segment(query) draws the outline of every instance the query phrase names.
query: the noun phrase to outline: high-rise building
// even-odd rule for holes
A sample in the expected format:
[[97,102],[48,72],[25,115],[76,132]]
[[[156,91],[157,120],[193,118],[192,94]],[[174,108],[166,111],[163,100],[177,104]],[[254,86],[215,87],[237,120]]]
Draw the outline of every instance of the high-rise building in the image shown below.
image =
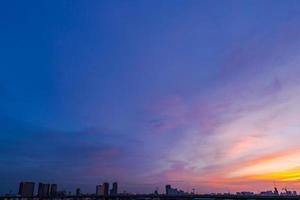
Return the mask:
[[109,193],[109,183],[106,182],[104,183],[103,184],[104,195],[108,195]]
[[104,189],[103,185],[97,185],[96,188],[96,195],[104,195]]
[[76,191],[76,196],[80,196],[81,193],[80,188],[77,188]]
[[19,186],[19,195],[27,197],[32,196],[34,195],[34,191],[35,183],[33,182],[21,182]]
[[50,190],[50,184],[39,183],[38,192],[38,196],[43,197],[45,197],[49,196]]
[[51,184],[50,195],[51,196],[56,196],[57,194],[57,184]]
[[165,186],[166,192],[167,196],[169,194],[171,189],[171,185],[167,185]]
[[112,195],[114,195],[118,194],[118,186],[117,182],[114,182],[112,186],[112,190],[111,188],[110,193]]

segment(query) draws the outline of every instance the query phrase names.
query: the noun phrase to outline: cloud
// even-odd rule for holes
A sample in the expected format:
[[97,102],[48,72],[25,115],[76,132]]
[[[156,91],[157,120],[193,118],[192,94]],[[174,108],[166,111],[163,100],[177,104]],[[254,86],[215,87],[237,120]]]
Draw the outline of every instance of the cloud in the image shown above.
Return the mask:
[[[300,91],[298,86],[300,83],[298,78],[299,70],[299,48],[295,47],[293,43],[299,43],[299,37],[287,38],[281,38],[282,31],[265,40],[263,36],[252,44],[244,47],[242,53],[239,47],[234,54],[234,59],[228,61],[220,71],[221,79],[210,89],[208,93],[194,92],[187,97],[178,95],[164,97],[154,103],[154,107],[151,111],[152,119],[156,119],[150,123],[154,133],[159,133],[161,140],[168,141],[169,146],[165,147],[167,152],[162,165],[166,166],[156,175],[164,180],[172,180],[192,182],[199,186],[209,186],[218,190],[226,185],[232,189],[238,189],[247,188],[247,184],[256,188],[255,183],[270,186],[273,181],[290,181],[298,179],[299,160],[299,146],[297,140],[299,136]],[[274,43],[277,39],[281,41],[278,45]],[[289,33],[296,31],[288,29]],[[175,134],[176,138],[171,136]]]

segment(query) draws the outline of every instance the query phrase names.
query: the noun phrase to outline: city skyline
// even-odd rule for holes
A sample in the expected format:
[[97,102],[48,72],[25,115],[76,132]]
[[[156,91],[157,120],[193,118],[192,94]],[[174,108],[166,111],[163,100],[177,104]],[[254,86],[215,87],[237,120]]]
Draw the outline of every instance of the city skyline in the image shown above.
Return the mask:
[[[35,196],[40,198],[59,197],[63,197],[69,195],[80,196],[90,194],[86,192],[84,194],[79,186],[76,188],[75,192],[58,189],[58,185],[55,183],[45,183],[39,182],[37,186],[36,186],[35,182],[31,181],[23,181],[19,183],[19,188],[17,193],[10,191],[5,194],[0,195],[0,197],[3,196],[12,196],[29,197],[33,197]],[[118,189],[118,184],[117,182],[113,182],[111,187],[110,187],[108,182],[104,182],[103,184],[97,185],[95,190],[93,194],[99,196],[104,195],[108,195],[113,196],[119,194]],[[121,192],[124,194],[126,191]]]
[[16,189],[21,181],[32,181],[36,183],[54,183],[68,191],[80,188],[80,192],[94,192],[96,186],[105,182],[112,184],[115,180],[122,185],[118,188],[130,192],[149,193],[168,184],[189,192],[194,188],[200,193],[250,191],[256,192],[269,190],[276,187],[300,192],[300,97],[300,2],[295,0],[228,0],[213,1],[207,0],[168,0],[162,1],[100,0],[56,0],[46,1],[32,0],[24,1],[0,1],[0,195]]
[[165,185],[164,192],[158,192],[160,188],[156,188],[153,193],[137,193],[124,191],[120,192],[118,190],[118,182],[113,182],[111,188],[109,183],[105,182],[102,184],[96,186],[96,190],[92,193],[83,193],[80,188],[76,188],[75,192],[62,190],[58,190],[58,184],[41,183],[41,181],[38,185],[37,192],[35,189],[35,182],[29,181],[22,181],[19,185],[18,193],[12,193],[12,191],[4,195],[0,195],[0,197],[13,199],[16,198],[40,198],[44,199],[51,198],[49,199],[56,198],[62,199],[65,198],[74,198],[79,197],[85,199],[96,197],[105,196],[111,199],[116,199],[120,197],[137,198],[141,198],[145,199],[152,198],[156,196],[156,198],[165,198],[166,196],[180,198],[180,196],[185,196],[189,198],[204,198],[215,199],[213,198],[227,199],[230,197],[232,197],[228,199],[240,199],[239,197],[243,196],[244,198],[248,196],[253,196],[278,197],[282,198],[287,197],[299,197],[296,190],[289,190],[286,188],[282,188],[282,193],[275,185],[273,190],[262,191],[258,193],[251,191],[241,191],[234,193],[230,192],[218,193],[198,193],[194,187],[191,191],[186,191],[173,187],[169,184]]

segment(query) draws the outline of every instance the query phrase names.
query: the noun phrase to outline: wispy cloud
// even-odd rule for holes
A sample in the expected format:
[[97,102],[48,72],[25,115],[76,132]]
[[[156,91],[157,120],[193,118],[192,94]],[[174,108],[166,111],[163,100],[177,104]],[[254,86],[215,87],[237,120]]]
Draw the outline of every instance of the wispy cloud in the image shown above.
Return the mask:
[[[297,74],[299,74],[299,49],[295,48],[289,38],[281,38],[280,32],[265,40],[259,39],[244,50],[237,49],[234,58],[229,61],[221,71],[225,84],[214,88],[208,94],[191,94],[188,99],[180,96],[164,99],[155,106],[154,112],[159,120],[153,124],[154,133],[167,134],[174,145],[167,147],[169,153],[165,163],[169,168],[162,171],[160,176],[170,181],[173,179],[185,181],[196,182],[200,185],[205,185],[203,182],[217,179],[224,184],[231,185],[235,182],[247,181],[263,183],[265,181],[290,181],[298,179],[299,157],[298,153],[299,147],[297,140],[300,131],[299,120],[300,107],[298,103],[300,100]],[[278,38],[284,42],[274,45],[274,41]],[[176,139],[170,136],[174,131],[177,135]],[[218,184],[211,184],[211,187],[219,187]],[[181,165],[173,165],[174,161]]]

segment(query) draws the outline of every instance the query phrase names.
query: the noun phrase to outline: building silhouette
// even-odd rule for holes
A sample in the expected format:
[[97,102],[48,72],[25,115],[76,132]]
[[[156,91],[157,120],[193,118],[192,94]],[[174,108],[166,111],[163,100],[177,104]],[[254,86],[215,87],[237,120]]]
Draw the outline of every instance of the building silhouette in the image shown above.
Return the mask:
[[105,182],[101,185],[97,185],[96,188],[96,195],[109,195],[109,183]]
[[38,192],[38,196],[41,197],[45,197],[49,196],[50,190],[50,184],[39,183]]
[[113,195],[119,194],[118,193],[118,186],[117,182],[114,182],[112,185],[112,189],[110,190],[110,194]]
[[171,185],[166,185],[165,188],[167,196],[169,194],[171,189]]
[[179,195],[188,194],[188,193],[183,192],[185,191],[179,190],[176,188],[172,188],[171,185],[166,185],[165,187],[166,191],[166,195]]
[[97,185],[96,188],[96,195],[104,195],[104,189],[103,185]]
[[76,191],[76,196],[80,196],[81,194],[80,188],[77,188]]
[[21,182],[19,186],[19,190],[18,194],[22,196],[29,197],[34,195],[34,191],[35,183],[33,182]]
[[106,182],[104,183],[103,184],[104,195],[108,195],[109,193],[109,183]]
[[56,196],[57,194],[57,184],[51,184],[50,195],[51,196]]

